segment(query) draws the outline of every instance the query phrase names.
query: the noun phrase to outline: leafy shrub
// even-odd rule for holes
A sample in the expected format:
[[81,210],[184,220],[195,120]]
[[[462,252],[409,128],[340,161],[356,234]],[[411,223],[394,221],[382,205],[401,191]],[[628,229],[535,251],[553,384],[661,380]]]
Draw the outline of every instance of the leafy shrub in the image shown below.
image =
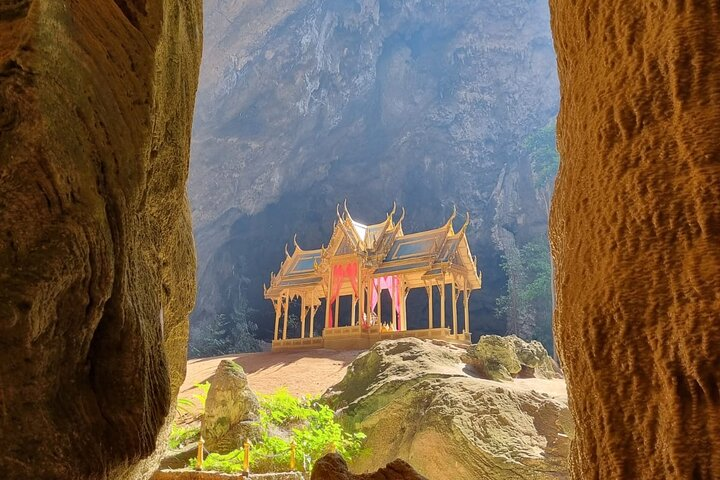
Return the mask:
[[172,425],[170,434],[168,440],[168,447],[171,449],[178,449],[194,441],[198,440],[200,432],[200,428],[196,426]]
[[[361,453],[363,441],[366,436],[362,433],[352,433],[345,430],[335,420],[333,411],[316,397],[295,398],[285,389],[280,389],[275,394],[259,396],[261,406],[259,422],[262,428],[263,436],[250,450],[250,469],[254,472],[281,472],[290,470],[291,443],[295,441],[296,447],[295,458],[296,468],[308,470],[314,461],[333,450],[349,460]],[[244,454],[242,448],[223,455],[211,453],[204,462],[203,468],[229,473],[242,472]],[[194,467],[194,459],[189,466]]]

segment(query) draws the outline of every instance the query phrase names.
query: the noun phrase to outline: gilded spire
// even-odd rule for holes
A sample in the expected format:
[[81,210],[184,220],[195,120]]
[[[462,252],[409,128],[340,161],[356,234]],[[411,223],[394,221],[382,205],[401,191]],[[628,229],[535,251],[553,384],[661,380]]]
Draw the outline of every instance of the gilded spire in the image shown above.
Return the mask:
[[469,211],[467,211],[465,221],[460,231],[462,233],[464,233],[469,225],[470,221],[470,216]]
[[445,225],[445,228],[449,228],[452,232],[452,224],[457,215],[457,210],[455,204],[453,204],[453,211],[451,215],[447,221]]

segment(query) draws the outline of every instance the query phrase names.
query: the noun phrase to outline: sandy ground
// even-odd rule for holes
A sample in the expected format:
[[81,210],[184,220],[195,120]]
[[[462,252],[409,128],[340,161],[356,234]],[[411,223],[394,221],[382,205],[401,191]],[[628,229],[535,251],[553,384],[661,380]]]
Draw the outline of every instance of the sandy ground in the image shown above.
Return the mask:
[[[201,392],[194,385],[210,380],[221,360],[230,359],[241,365],[247,374],[250,388],[257,393],[264,394],[272,393],[282,387],[287,388],[289,392],[296,396],[307,395],[320,395],[343,378],[349,365],[361,351],[337,351],[325,349],[319,349],[294,352],[278,353],[267,352],[238,354],[209,358],[190,360],[187,365],[187,375],[179,393],[180,398],[193,399],[193,395]],[[532,390],[543,393],[567,403],[567,394],[564,380],[533,379],[517,379],[512,382],[502,383],[506,387],[519,390]],[[181,416],[181,422],[194,420],[194,411]]]
[[294,395],[320,395],[343,378],[348,366],[362,351],[337,351],[324,349],[276,353],[267,352],[238,354],[200,359],[190,360],[187,365],[186,379],[180,389],[179,397],[192,399],[194,394],[201,392],[194,385],[210,380],[221,360],[230,359],[241,365],[247,374],[250,388],[257,393],[265,394],[272,393],[283,386]]

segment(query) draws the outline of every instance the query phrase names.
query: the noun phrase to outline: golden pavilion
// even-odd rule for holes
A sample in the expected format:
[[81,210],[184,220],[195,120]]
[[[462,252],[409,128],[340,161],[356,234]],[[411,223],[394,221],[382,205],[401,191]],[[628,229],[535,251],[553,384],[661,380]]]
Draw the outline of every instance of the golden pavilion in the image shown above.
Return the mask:
[[[273,351],[318,348],[345,349],[366,349],[379,340],[412,336],[461,343],[470,343],[469,314],[469,300],[471,292],[481,288],[481,276],[477,269],[476,259],[472,257],[466,236],[469,214],[459,231],[454,230],[455,209],[444,225],[432,230],[409,234],[404,233],[402,224],[405,212],[395,221],[395,206],[382,223],[363,225],[350,216],[345,203],[343,214],[338,205],[337,218],[328,246],[315,250],[302,250],[294,238],[294,250],[291,255],[286,247],[286,256],[277,274],[271,274],[270,285],[264,289],[265,298],[272,301],[275,312]],[[427,292],[428,308],[427,328],[408,330],[406,300],[411,289],[423,289]],[[299,299],[300,338],[287,338],[289,313]],[[316,315],[324,300],[326,308],[322,336],[314,336]],[[349,318],[340,318],[340,297],[351,297]],[[434,317],[434,289],[439,299],[439,320]],[[389,295],[391,307],[383,311],[382,294]],[[458,300],[462,294],[463,321],[458,319]],[[451,319],[446,318],[446,303],[449,295]]]

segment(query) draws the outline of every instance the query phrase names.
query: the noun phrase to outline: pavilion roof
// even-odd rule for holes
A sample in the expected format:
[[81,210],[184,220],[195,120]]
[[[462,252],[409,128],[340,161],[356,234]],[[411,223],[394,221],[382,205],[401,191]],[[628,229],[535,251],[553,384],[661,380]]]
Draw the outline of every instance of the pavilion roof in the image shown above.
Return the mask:
[[348,212],[345,204],[343,214],[337,211],[338,217],[328,247],[305,251],[294,241],[295,249],[291,255],[286,251],[286,258],[282,263],[277,275],[271,275],[271,283],[265,294],[267,298],[274,298],[288,290],[312,291],[317,297],[323,296],[323,277],[336,257],[356,257],[377,276],[414,272],[429,281],[444,276],[448,272],[459,274],[471,289],[480,288],[481,282],[476,263],[471,255],[465,232],[469,222],[469,214],[461,230],[454,232],[453,221],[457,215],[455,211],[442,227],[405,235],[402,229],[403,211],[398,221],[394,222],[395,206],[387,216],[385,221],[369,225],[355,221]]

